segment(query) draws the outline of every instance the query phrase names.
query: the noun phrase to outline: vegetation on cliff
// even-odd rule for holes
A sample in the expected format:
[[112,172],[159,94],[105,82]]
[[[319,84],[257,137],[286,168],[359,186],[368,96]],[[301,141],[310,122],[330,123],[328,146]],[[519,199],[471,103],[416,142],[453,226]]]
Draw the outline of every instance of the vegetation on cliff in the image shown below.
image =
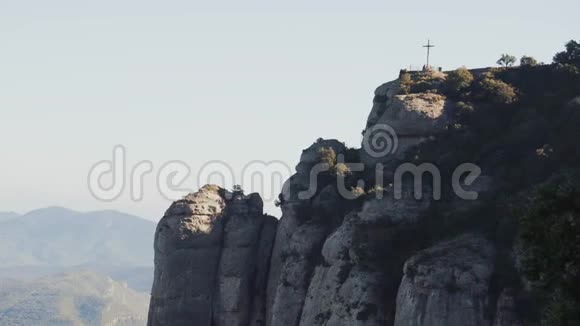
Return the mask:
[[[477,203],[459,203],[450,184],[444,185],[442,200],[432,202],[417,225],[399,226],[367,224],[363,223],[354,228],[352,247],[360,268],[385,262],[379,269],[390,279],[400,278],[400,266],[416,249],[429,247],[451,237],[471,232],[484,234],[498,248],[491,284],[490,300],[499,300],[503,291],[515,289],[518,317],[528,325],[578,325],[580,308],[579,235],[579,183],[569,176],[580,175],[580,76],[578,43],[570,41],[565,51],[556,55],[552,64],[540,64],[531,56],[522,56],[519,66],[514,67],[515,57],[505,57],[505,67],[471,71],[466,68],[444,73],[438,71],[402,72],[393,96],[402,102],[422,98],[422,105],[436,101],[443,102],[449,120],[444,131],[407,151],[404,158],[386,162],[385,176],[388,181],[395,167],[403,162],[436,164],[444,180],[450,180],[455,168],[465,162],[475,163],[493,180],[492,191],[483,191]],[[339,155],[329,148],[319,148],[319,162],[330,164],[331,172],[323,177],[325,186],[339,176],[346,177],[346,183],[357,199],[352,204],[363,203],[376,193],[392,192],[392,188],[376,185],[373,173],[355,173],[338,159]],[[365,189],[357,186],[355,182],[361,176],[365,176]],[[379,97],[376,101],[384,101],[386,110],[386,99]],[[360,162],[348,158],[347,163]],[[490,318],[497,312],[489,311]]]
[[520,229],[520,237],[523,247],[522,267],[524,275],[532,283],[534,288],[540,290],[546,306],[543,316],[543,324],[548,325],[577,325],[580,321],[580,237],[580,184],[574,175],[563,174],[537,187],[529,196],[521,214]]
[[[580,183],[571,176],[580,174],[580,51],[580,42],[570,41],[563,52],[556,54],[551,65],[539,65],[530,57],[524,58],[520,67],[495,68],[475,76],[463,68],[449,73],[444,84],[432,90],[445,95],[456,103],[451,110],[453,119],[444,133],[435,139],[421,144],[406,154],[413,163],[430,162],[437,164],[443,175],[450,175],[454,167],[463,162],[473,162],[482,168],[484,174],[493,176],[496,184],[492,195],[483,199],[485,208],[473,210],[470,214],[450,212],[444,208],[449,204],[444,200],[434,207],[432,213],[438,218],[429,232],[433,237],[438,227],[442,234],[455,230],[459,233],[471,228],[484,229],[500,246],[500,257],[494,281],[498,289],[519,284],[522,292],[531,293],[520,301],[522,318],[529,324],[548,325],[578,325],[580,321],[580,230],[578,226],[580,221]],[[513,245],[521,247],[517,255],[521,266],[505,267],[513,264]]]

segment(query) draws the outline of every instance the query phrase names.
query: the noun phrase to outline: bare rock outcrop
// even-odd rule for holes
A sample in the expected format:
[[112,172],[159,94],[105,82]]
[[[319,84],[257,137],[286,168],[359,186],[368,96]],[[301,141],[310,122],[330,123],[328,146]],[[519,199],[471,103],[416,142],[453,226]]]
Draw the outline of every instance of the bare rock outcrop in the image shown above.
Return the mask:
[[372,109],[368,117],[365,132],[370,139],[381,137],[380,133],[385,131],[383,125],[387,125],[393,129],[395,135],[388,135],[391,141],[397,140],[398,146],[393,154],[379,157],[369,154],[368,150],[361,152],[361,159],[368,166],[396,158],[401,158],[407,149],[412,146],[420,143],[444,130],[450,120],[446,110],[450,103],[441,95],[430,93],[399,94],[400,88],[399,79],[384,84],[376,89]]
[[470,325],[475,326],[484,326],[490,324],[486,312],[490,280],[493,271],[494,251],[493,245],[482,237],[473,235],[466,235],[456,239],[444,242],[418,253],[406,262],[404,268],[404,276],[398,292],[395,326],[435,326],[439,325],[454,326]]
[[[338,155],[345,154],[346,148],[344,144],[336,140],[325,140],[321,139],[303,151],[296,169],[296,173],[286,181],[282,195],[284,201],[281,207],[282,213],[272,254],[268,284],[267,309],[267,325],[299,326],[301,313],[305,302],[310,280],[320,256],[322,246],[331,229],[331,220],[342,220],[342,216],[331,216],[340,206],[341,199],[336,195],[335,186],[318,183],[318,175],[311,174],[314,166],[320,162],[319,149],[324,148],[330,148]],[[304,196],[313,185],[312,180],[317,180],[313,195]]]
[[422,214],[429,206],[429,199],[417,200],[396,201],[391,195],[379,199],[371,198],[365,200],[361,210],[348,213],[339,227],[328,236],[322,248],[321,260],[316,267],[311,280],[300,320],[299,326],[320,325],[353,325],[362,326],[393,324],[396,290],[402,275],[402,264],[399,253],[403,255],[406,249],[397,245],[399,232],[403,234],[405,228],[416,224]]
[[281,254],[283,258],[280,274],[274,294],[271,321],[270,325],[275,326],[299,325],[301,313],[306,297],[311,276],[316,264],[323,243],[328,231],[323,225],[320,225],[307,223],[302,225],[293,233],[288,245]]
[[322,249],[322,261],[316,268],[310,283],[307,296],[300,319],[300,326],[336,325],[340,326],[361,325],[383,325],[387,319],[385,308],[385,285],[386,281],[383,274],[375,270],[358,266],[353,257],[353,242],[360,218],[356,213],[351,213],[345,219],[343,224],[327,238]]
[[196,193],[187,196],[182,200],[173,203],[159,223],[155,237],[155,271],[148,325],[191,325],[192,321],[197,325],[241,325],[262,325],[264,321],[265,281],[268,271],[271,250],[277,221],[274,217],[263,215],[262,211],[263,203],[258,195],[231,194],[216,186],[205,186]]

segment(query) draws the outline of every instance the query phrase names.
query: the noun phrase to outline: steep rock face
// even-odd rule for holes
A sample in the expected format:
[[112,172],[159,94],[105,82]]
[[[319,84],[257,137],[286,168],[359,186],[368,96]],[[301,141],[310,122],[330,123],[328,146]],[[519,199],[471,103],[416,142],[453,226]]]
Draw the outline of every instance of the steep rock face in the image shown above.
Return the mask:
[[311,276],[316,264],[322,245],[327,234],[325,226],[306,223],[298,228],[292,235],[287,246],[282,253],[283,260],[280,274],[274,294],[271,321],[270,325],[274,326],[293,325],[298,325],[300,321],[301,312],[303,308]]
[[250,319],[256,326],[264,322],[265,283],[272,244],[275,234],[276,219],[262,214],[262,202],[258,195],[230,194],[215,186],[205,186],[200,191],[174,203],[159,223],[155,238],[155,271],[149,316],[149,325],[190,325],[194,319],[197,325],[250,325]]
[[477,326],[490,324],[485,312],[488,301],[488,295],[490,279],[493,271],[494,249],[491,243],[478,236],[467,235],[456,239],[441,243],[431,248],[425,250],[412,257],[405,263],[404,270],[405,275],[401,283],[397,299],[396,326],[423,326],[439,325],[456,326],[470,325]]
[[[387,325],[393,323],[395,291],[399,283],[401,266],[391,269],[384,266],[397,266],[397,252],[405,249],[396,246],[396,236],[392,236],[407,226],[415,224],[421,214],[429,205],[429,200],[408,202],[406,206],[389,196],[379,199],[367,199],[361,211],[353,211],[345,216],[341,224],[327,236],[321,249],[319,260],[310,262],[314,269],[311,276],[300,316],[286,309],[285,314],[289,315],[294,325],[306,326],[315,325]],[[276,325],[278,315],[274,315],[272,325]],[[277,298],[276,303],[285,302],[284,298]]]
[[300,319],[300,326],[313,325],[379,325],[384,324],[386,319],[385,303],[385,279],[382,274],[369,268],[363,268],[357,265],[352,247],[360,217],[355,213],[351,213],[345,219],[343,224],[327,238],[322,249],[323,262],[316,267],[308,289],[308,293]]
[[387,136],[390,140],[399,142],[395,152],[390,154],[397,154],[377,157],[368,151],[361,151],[361,159],[367,166],[393,159],[402,157],[406,149],[421,142],[443,130],[450,121],[446,108],[453,104],[438,94],[422,93],[400,95],[400,82],[396,80],[384,84],[376,89],[372,109],[368,117],[365,131],[368,138],[380,141],[385,132],[383,125],[389,125],[393,130],[395,135],[388,134]]
[[[320,140],[303,151],[295,174],[284,184],[282,213],[273,250],[268,283],[267,314],[267,325],[298,325],[312,274],[320,256],[320,250],[330,230],[329,220],[337,219],[342,221],[342,216],[330,216],[333,207],[340,209],[340,200],[332,195],[332,187],[325,190],[325,185],[319,182],[317,175],[311,175],[314,166],[320,162],[319,153],[320,148],[332,148],[337,155],[345,154],[346,148],[344,144],[335,140]],[[312,194],[308,194],[311,190],[315,190]]]
[[[301,198],[304,191],[312,188],[313,180],[319,181],[313,173],[314,168],[319,161],[318,152],[320,148],[332,148],[338,157],[346,152],[344,145],[336,140],[319,140],[303,152],[295,174],[286,182],[281,218],[273,251],[268,285],[267,316],[267,325],[380,325],[393,323],[396,292],[402,273],[402,258],[407,248],[401,248],[402,234],[413,227],[430,204],[429,197],[419,201],[408,198],[398,201],[390,197],[377,200],[366,200],[362,211],[349,213],[349,206],[336,190],[336,184],[323,184],[316,182],[316,194],[310,199]],[[397,80],[377,88],[374,104],[367,127],[387,122],[397,130],[402,152],[409,146],[418,142],[442,129],[446,119],[444,112],[445,102],[428,94],[421,96],[398,96],[399,85]],[[360,156],[365,164],[365,150],[360,150]]]

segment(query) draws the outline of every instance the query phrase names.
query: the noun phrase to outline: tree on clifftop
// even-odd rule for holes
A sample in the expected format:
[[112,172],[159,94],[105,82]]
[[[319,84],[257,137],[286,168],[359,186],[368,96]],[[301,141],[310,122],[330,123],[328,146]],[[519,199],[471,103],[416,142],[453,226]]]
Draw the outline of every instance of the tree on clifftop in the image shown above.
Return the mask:
[[520,65],[523,66],[534,66],[538,64],[537,60],[534,58],[530,56],[525,56],[524,54],[520,60]]
[[580,66],[580,43],[572,40],[566,44],[566,51],[561,52],[557,53],[554,57],[554,62],[561,64],[571,64]]
[[498,61],[497,60],[497,64],[506,67],[513,66],[517,60],[518,59],[514,56],[507,54],[502,54],[502,55]]

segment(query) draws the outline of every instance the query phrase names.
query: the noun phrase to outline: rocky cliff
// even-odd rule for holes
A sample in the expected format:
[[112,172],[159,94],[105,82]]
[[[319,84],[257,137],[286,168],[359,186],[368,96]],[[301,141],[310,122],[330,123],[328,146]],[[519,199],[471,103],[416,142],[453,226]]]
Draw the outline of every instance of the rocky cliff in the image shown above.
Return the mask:
[[[148,325],[251,326],[381,325],[412,326],[518,325],[510,290],[494,281],[498,256],[495,241],[477,227],[470,227],[473,211],[481,212],[480,201],[462,202],[444,192],[442,202],[433,199],[433,183],[419,184],[420,199],[407,189],[399,200],[395,198],[392,182],[394,164],[402,164],[412,148],[433,138],[448,129],[456,102],[432,93],[401,94],[399,80],[382,85],[377,89],[366,130],[388,123],[398,137],[398,150],[378,155],[365,146],[360,149],[349,149],[337,140],[321,140],[304,150],[294,175],[287,181],[281,199],[282,216],[279,221],[262,213],[262,203],[259,196],[230,193],[216,186],[207,186],[172,205],[160,222],[155,237],[155,274]],[[494,181],[489,176],[483,184],[474,184],[484,199]],[[316,190],[308,196],[304,195],[313,178],[317,181]],[[313,175],[314,168],[322,162],[329,169]],[[364,163],[365,171],[357,171],[350,163]],[[405,186],[414,186],[417,182],[404,180]],[[377,175],[376,163],[383,164]],[[376,141],[367,144],[386,146]]]
[[247,195],[229,193],[215,186],[206,186],[196,193],[176,202],[169,208],[157,227],[155,238],[155,272],[149,316],[149,325],[156,325],[260,325],[264,323],[265,316],[266,284],[272,245],[276,231],[277,220],[273,217],[262,214],[263,202],[257,194]]

